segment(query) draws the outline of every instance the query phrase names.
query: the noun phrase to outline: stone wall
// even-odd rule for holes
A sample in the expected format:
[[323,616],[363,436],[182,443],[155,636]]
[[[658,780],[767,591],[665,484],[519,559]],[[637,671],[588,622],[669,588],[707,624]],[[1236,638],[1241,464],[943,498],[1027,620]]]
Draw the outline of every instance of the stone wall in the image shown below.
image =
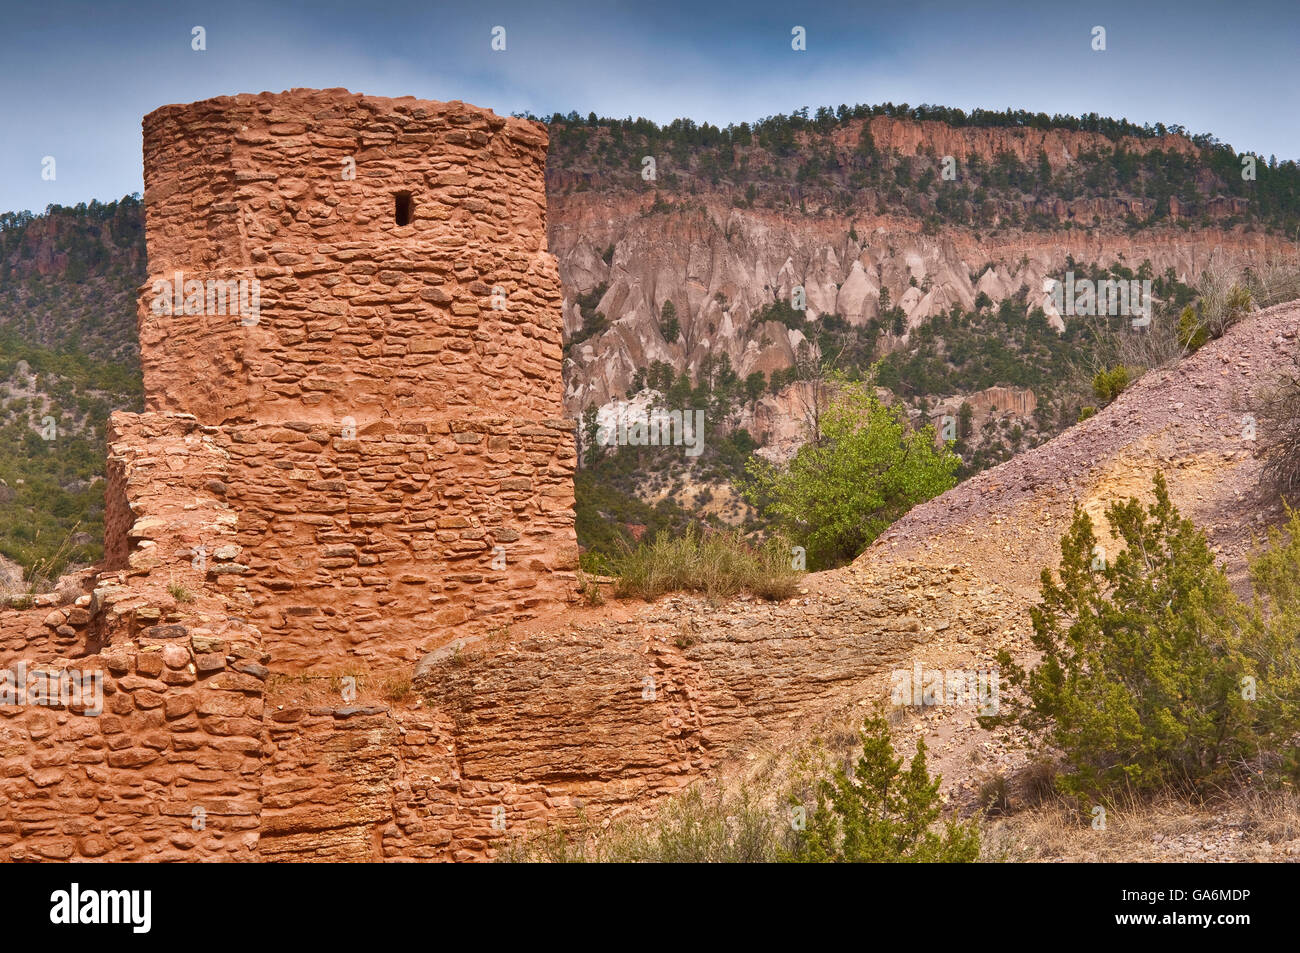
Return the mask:
[[[193,557],[202,540],[217,548],[233,540],[236,517],[224,498],[225,457],[217,445],[218,429],[200,426],[191,415],[117,414],[110,436],[106,522],[117,537],[102,571],[83,578],[87,591],[71,603],[0,614],[0,661],[10,683],[34,692],[49,681],[35,672],[72,672],[87,687],[100,679],[99,705],[88,705],[85,691],[70,704],[38,702],[0,704],[0,855],[12,860],[92,858],[110,860],[250,859],[255,857],[260,797],[258,771],[264,734],[261,722],[267,658],[258,633],[241,615],[247,608],[213,585]],[[37,602],[59,601],[53,593]]]
[[273,646],[277,665],[287,672],[363,659],[373,663],[415,662],[426,651],[470,630],[512,624],[565,601],[574,580],[556,542],[573,536],[572,435],[565,421],[534,422],[487,416],[467,419],[377,421],[349,438],[323,427],[304,423],[224,427],[224,447],[230,462],[229,493],[240,514],[237,531],[244,585],[256,607],[251,613]]

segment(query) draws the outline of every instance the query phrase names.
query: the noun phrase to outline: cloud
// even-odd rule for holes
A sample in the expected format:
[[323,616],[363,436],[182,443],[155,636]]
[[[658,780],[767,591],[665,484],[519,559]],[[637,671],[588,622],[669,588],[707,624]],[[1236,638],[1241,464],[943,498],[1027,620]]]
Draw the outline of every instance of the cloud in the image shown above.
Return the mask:
[[[750,3],[542,4],[518,2],[444,5],[326,0],[288,11],[240,0],[220,5],[147,2],[113,11],[95,3],[56,2],[12,10],[5,64],[4,143],[0,150],[0,210],[114,197],[141,188],[140,118],[159,105],[239,92],[341,86],[370,94],[465,100],[504,113],[521,111],[643,116],[663,123],[679,116],[723,126],[805,106],[884,101],[1111,115],[1141,122],[1177,123],[1265,155],[1300,157],[1300,129],[1292,120],[1300,103],[1300,69],[1291,47],[1300,25],[1300,7],[1279,2],[1237,2],[1233,17],[1201,0],[1156,5],[1095,1],[1085,9],[1016,2],[980,6],[934,0],[904,5]],[[797,23],[808,30],[808,52],[790,50],[790,28]],[[1088,46],[1093,25],[1106,25],[1108,49],[1098,54]],[[208,49],[200,54],[189,49],[193,24],[207,29]],[[47,154],[58,160],[58,180],[42,182],[39,162]],[[490,50],[491,27],[507,28],[507,51]]]

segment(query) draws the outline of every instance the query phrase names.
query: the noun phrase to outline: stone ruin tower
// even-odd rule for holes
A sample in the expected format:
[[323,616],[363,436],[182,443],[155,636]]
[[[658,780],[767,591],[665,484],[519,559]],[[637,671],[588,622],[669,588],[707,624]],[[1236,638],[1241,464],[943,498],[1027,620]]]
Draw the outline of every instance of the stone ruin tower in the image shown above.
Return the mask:
[[[564,601],[571,591],[577,552],[573,516],[574,424],[562,418],[561,292],[555,260],[546,250],[545,127],[460,103],[368,97],[341,90],[295,90],[279,94],[240,95],[160,108],[143,120],[148,281],[140,294],[139,321],[146,413],[114,416],[105,550],[110,566],[191,566],[258,627],[274,665],[289,672],[352,660],[406,663],[462,634],[502,626]],[[168,534],[151,534],[147,514],[164,512]]]

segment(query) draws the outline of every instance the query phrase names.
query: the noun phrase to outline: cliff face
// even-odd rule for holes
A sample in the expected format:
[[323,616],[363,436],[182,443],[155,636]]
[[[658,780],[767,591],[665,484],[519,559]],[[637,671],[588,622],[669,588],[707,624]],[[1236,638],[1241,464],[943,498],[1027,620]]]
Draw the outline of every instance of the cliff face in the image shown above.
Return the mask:
[[1159,150],[1194,158],[1200,150],[1185,136],[1175,134],[1145,138],[1125,136],[1113,141],[1095,133],[1058,129],[1038,129],[1022,127],[991,127],[953,126],[943,122],[927,120],[918,121],[879,116],[870,119],[848,121],[831,134],[840,145],[853,146],[859,141],[863,127],[868,128],[877,148],[905,155],[921,155],[931,151],[939,156],[950,155],[962,162],[976,156],[986,162],[992,162],[1007,152],[1023,162],[1036,162],[1041,151],[1054,168],[1066,167],[1085,151],[1117,147],[1140,156]]
[[136,349],[133,314],[135,291],[144,274],[143,212],[139,201],[129,197],[116,202],[71,208],[54,207],[39,217],[24,213],[0,215],[0,328],[13,330],[24,342],[57,350],[74,350],[92,357],[130,366],[136,361]]
[[[653,212],[654,193],[648,188],[645,194],[582,192],[554,197],[549,225],[550,247],[558,258],[564,293],[565,332],[570,337],[583,326],[576,295],[608,285],[596,308],[610,320],[610,327],[573,348],[566,371],[565,407],[570,414],[626,393],[636,371],[657,360],[694,373],[705,357],[727,355],[740,375],[789,367],[803,334],[776,322],[755,320],[756,313],[775,300],[788,300],[795,285],[806,289],[808,319],[834,311],[858,326],[879,315],[881,288],[906,314],[909,329],[956,304],[970,310],[981,291],[995,304],[1027,287],[1036,303],[1044,303],[1043,280],[1064,277],[1068,257],[1081,264],[1121,264],[1135,269],[1147,260],[1157,275],[1171,268],[1180,280],[1193,282],[1215,257],[1242,263],[1296,252],[1295,245],[1265,233],[1223,228],[1121,230],[1096,228],[1049,231],[1008,230],[993,236],[962,228],[927,236],[916,219],[870,212],[816,216],[775,210],[734,208],[720,197]],[[664,303],[672,300],[681,325],[681,338],[671,343],[661,334],[659,316]],[[601,255],[611,245],[614,253],[607,264]]]
[[[826,123],[775,123],[738,137],[699,129],[647,132],[639,126],[556,125],[548,164],[549,238],[565,289],[565,330],[570,338],[585,325],[577,297],[604,288],[590,314],[602,312],[609,325],[572,346],[566,370],[566,409],[572,413],[626,394],[636,370],[657,361],[694,374],[706,358],[726,355],[740,376],[790,367],[804,334],[799,328],[755,319],[759,310],[804,288],[807,319],[834,312],[860,327],[880,315],[882,289],[905,314],[907,331],[954,306],[971,310],[981,292],[995,304],[1026,289],[1030,307],[1045,303],[1044,278],[1063,278],[1069,264],[1139,267],[1194,283],[1212,258],[1238,263],[1295,254],[1296,246],[1254,227],[1268,217],[1258,193],[1241,187],[1230,154],[1179,135],[1118,135],[1022,125],[962,125],[879,116]],[[658,328],[661,308],[672,300],[682,331],[679,339],[668,341]],[[654,180],[642,178],[643,151],[657,159]],[[901,347],[907,338],[885,334],[883,348]]]

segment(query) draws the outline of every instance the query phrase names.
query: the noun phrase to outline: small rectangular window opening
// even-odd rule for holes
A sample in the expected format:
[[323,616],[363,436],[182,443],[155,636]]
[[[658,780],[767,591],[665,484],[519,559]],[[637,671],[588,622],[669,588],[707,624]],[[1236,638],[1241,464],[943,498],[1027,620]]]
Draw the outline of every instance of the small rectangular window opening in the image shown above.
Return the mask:
[[395,194],[395,221],[398,226],[404,226],[410,224],[412,212],[412,193],[403,191]]

